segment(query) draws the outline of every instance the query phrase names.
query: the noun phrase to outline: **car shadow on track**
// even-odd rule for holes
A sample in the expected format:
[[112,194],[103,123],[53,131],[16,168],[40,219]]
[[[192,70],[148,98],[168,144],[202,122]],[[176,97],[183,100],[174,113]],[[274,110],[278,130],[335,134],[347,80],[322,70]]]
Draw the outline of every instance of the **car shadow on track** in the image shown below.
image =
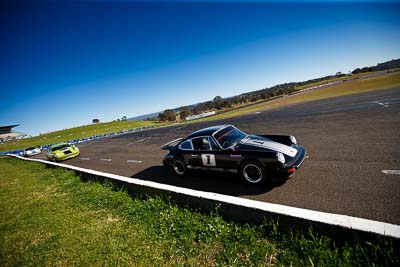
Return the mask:
[[185,177],[179,177],[174,174],[170,168],[162,166],[153,166],[132,175],[131,178],[136,178],[149,181],[181,187],[197,190],[217,193],[234,196],[251,195],[257,195],[266,193],[283,184],[266,184],[254,186],[255,185],[248,185],[244,183],[239,179],[238,175],[234,174],[207,171],[190,171]]

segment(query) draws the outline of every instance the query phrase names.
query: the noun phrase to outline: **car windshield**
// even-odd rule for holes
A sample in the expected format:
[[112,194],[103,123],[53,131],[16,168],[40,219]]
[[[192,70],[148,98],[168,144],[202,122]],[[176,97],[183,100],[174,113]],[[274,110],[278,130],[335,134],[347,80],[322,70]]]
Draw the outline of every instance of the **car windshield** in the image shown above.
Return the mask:
[[36,147],[29,147],[25,149],[27,151],[36,149]]
[[242,139],[247,136],[246,134],[236,128],[232,126],[228,126],[214,134],[214,137],[223,149],[224,149],[228,148],[237,143]]
[[68,144],[62,144],[58,145],[50,149],[53,151],[59,150],[70,147],[70,145]]

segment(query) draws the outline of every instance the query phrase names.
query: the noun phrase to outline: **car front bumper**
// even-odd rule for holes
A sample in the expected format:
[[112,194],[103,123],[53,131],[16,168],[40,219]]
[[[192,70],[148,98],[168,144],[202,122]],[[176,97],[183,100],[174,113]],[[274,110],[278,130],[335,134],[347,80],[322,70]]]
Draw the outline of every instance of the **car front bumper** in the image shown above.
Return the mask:
[[282,177],[288,177],[286,178],[293,176],[294,174],[300,167],[303,163],[307,156],[307,152],[305,148],[301,146],[298,146],[298,152],[295,158],[292,160],[288,162],[281,167],[277,169],[277,176]]

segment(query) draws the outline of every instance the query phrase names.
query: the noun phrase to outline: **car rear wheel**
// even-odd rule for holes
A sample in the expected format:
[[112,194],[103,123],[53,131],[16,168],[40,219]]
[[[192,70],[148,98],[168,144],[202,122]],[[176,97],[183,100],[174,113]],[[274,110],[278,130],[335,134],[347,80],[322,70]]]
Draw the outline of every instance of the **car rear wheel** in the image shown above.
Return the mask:
[[182,176],[184,176],[186,173],[187,169],[185,165],[182,161],[178,160],[175,160],[173,166],[174,171],[177,175]]
[[261,184],[265,182],[266,178],[266,173],[263,166],[259,163],[255,161],[249,161],[244,163],[243,163],[240,169],[240,174],[243,181],[249,184]]

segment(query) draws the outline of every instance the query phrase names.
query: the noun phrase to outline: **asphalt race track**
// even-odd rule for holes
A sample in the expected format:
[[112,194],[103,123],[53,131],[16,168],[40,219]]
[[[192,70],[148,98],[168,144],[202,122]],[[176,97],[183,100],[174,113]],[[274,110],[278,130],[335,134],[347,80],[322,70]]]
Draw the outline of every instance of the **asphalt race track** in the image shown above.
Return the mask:
[[[393,89],[328,99],[283,107],[254,114],[216,121],[179,125],[140,132],[79,144],[81,155],[77,158],[63,162],[71,165],[193,189],[214,192],[268,202],[321,211],[354,216],[400,225],[400,175],[395,171],[400,169],[400,88]],[[215,172],[193,172],[184,178],[178,178],[167,168],[162,166],[161,160],[166,152],[160,149],[161,145],[176,138],[185,136],[198,129],[216,124],[232,124],[249,133],[258,134],[286,134],[296,136],[298,142],[307,148],[309,157],[293,178],[278,186],[267,185],[262,187],[244,185],[235,175]],[[34,158],[45,158],[43,153]]]

